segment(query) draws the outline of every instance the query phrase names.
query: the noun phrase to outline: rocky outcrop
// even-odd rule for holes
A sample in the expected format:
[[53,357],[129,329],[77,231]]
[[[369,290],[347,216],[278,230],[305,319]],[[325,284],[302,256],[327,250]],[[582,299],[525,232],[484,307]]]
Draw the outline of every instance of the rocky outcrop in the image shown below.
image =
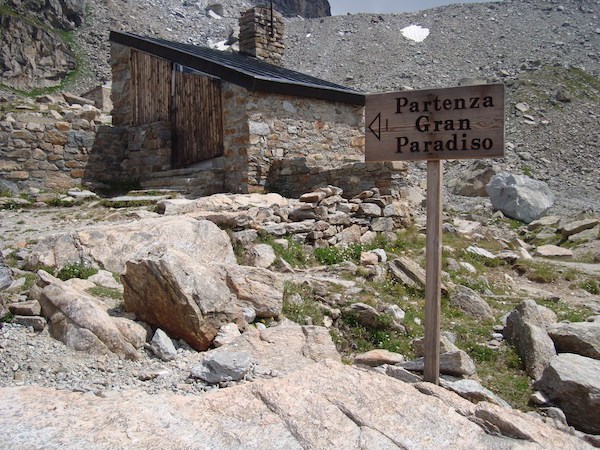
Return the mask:
[[584,432],[594,434],[600,434],[600,361],[569,353],[564,353],[553,358],[535,387],[544,393],[548,399],[559,406],[565,414],[569,424]]
[[[201,396],[179,396],[171,394],[149,395],[135,391],[99,397],[45,388],[13,387],[0,389],[0,412],[5,429],[18,429],[20,433],[5,433],[4,443],[13,448],[26,448],[53,441],[60,435],[60,447],[119,448],[135,442],[135,447],[192,448],[199,446],[214,448],[346,448],[446,448],[461,449],[484,448],[546,448],[579,449],[592,448],[584,442],[523,413],[485,403],[474,405],[447,391],[442,399],[421,393],[415,387],[374,371],[345,366],[338,362],[326,361],[282,377],[214,391]],[[463,401],[471,406],[458,410]]]
[[70,31],[83,24],[84,18],[84,0],[58,0],[50,1],[28,0],[6,0],[4,3],[8,6],[14,8],[15,11],[24,11],[36,16],[36,18],[52,27],[63,30]]
[[[287,17],[301,16],[305,18],[313,18],[331,16],[331,9],[328,0],[274,0],[273,4],[275,9]],[[253,3],[258,5],[265,4],[265,0],[253,0]]]
[[524,222],[529,223],[543,216],[546,212],[554,203],[555,198],[548,185],[544,182],[533,179],[523,175],[515,175],[505,172],[492,177],[486,188],[494,209],[500,211],[507,216]]
[[[460,377],[465,376],[473,376],[476,372],[476,367],[472,359],[468,355],[467,353],[461,350],[457,350],[441,353],[439,361],[440,373],[442,374]],[[424,368],[424,356],[415,360],[398,363],[398,365],[410,371],[423,372]]]
[[23,89],[56,86],[77,66],[74,52],[56,29],[69,31],[82,24],[84,12],[84,0],[66,0],[41,2],[33,0],[20,1],[16,0],[8,0],[0,14],[0,30],[2,31],[3,45],[0,51],[0,72],[4,83],[12,87]]
[[145,331],[142,326],[126,319],[112,317],[102,308],[98,304],[94,298],[72,287],[40,269],[38,284],[32,288],[30,296],[40,303],[42,312],[47,321],[50,333],[54,338],[64,342],[67,346],[76,350],[102,354],[109,352],[130,359],[138,359],[141,355],[136,351],[145,343]]
[[539,379],[547,365],[556,354],[555,346],[545,329],[548,325],[557,321],[556,315],[549,309],[536,304],[533,300],[526,300],[508,315],[503,333],[508,342],[514,345],[522,361],[527,374],[534,379]]
[[84,229],[70,233],[52,235],[41,240],[32,250],[27,260],[27,265],[34,268],[40,266],[60,267],[71,263],[90,264],[114,272],[120,273],[124,270],[126,262],[151,256],[159,256],[168,251],[176,250],[192,256],[198,264],[213,263],[231,264],[237,262],[227,234],[210,222],[183,217],[145,219],[135,222],[117,225],[106,225]]
[[[413,208],[408,199],[381,194],[378,188],[367,189],[349,200],[342,197],[344,191],[338,187],[330,185],[304,194],[297,200],[284,199],[279,194],[248,194],[244,195],[218,194],[196,200],[163,200],[158,205],[158,210],[165,214],[183,214],[200,219],[208,220],[218,225],[235,229],[252,228],[262,233],[275,236],[294,235],[294,238],[315,246],[324,247],[335,245],[344,246],[361,243],[370,236],[371,242],[377,232],[391,232],[396,229],[408,227],[413,221]],[[424,270],[416,269],[419,273],[415,276],[424,280]]]
[[245,325],[243,308],[252,308],[255,316],[259,318],[278,317],[281,313],[283,298],[283,283],[265,269],[233,265],[201,264],[198,260],[180,252],[174,250],[158,258],[148,258],[128,262],[126,270],[122,275],[125,309],[136,314],[138,318],[154,326],[162,328],[171,336],[183,339],[194,348],[198,350],[206,350],[216,336],[222,325],[233,322],[241,326]]
[[243,334],[238,336],[230,342],[216,349],[210,350],[205,354],[236,352],[242,351],[249,353],[255,366],[253,370],[254,375],[282,376],[291,372],[299,370],[320,361],[328,360],[341,361],[341,358],[333,342],[328,329],[317,326],[303,326],[288,320],[284,320],[276,326],[259,330],[254,327],[249,327]]

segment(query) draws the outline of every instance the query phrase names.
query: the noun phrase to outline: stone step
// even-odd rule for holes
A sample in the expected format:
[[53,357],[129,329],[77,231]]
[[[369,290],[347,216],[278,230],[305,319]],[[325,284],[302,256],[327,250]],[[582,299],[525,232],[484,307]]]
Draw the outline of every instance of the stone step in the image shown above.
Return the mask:
[[147,176],[145,180],[185,176],[189,176],[198,173],[215,170],[223,170],[224,164],[224,158],[216,158],[209,160],[194,164],[193,166],[180,169],[175,169],[152,173]]
[[172,189],[180,190],[182,187],[195,186],[203,184],[203,178],[190,176],[191,177],[166,177],[162,178],[152,179],[145,180],[140,183],[142,188],[147,189],[153,189],[157,190],[161,189],[174,190]]

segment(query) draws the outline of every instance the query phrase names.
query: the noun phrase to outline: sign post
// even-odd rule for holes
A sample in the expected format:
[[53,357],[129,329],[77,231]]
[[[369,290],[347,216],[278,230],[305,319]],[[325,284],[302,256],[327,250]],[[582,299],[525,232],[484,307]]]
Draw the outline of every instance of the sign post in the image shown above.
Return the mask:
[[425,357],[424,380],[439,385],[441,273],[442,261],[442,211],[443,159],[478,159],[504,157],[504,86],[500,84],[481,85],[440,89],[386,93],[367,96],[365,109],[366,137],[365,145],[366,161],[427,160],[427,199],[425,321]]

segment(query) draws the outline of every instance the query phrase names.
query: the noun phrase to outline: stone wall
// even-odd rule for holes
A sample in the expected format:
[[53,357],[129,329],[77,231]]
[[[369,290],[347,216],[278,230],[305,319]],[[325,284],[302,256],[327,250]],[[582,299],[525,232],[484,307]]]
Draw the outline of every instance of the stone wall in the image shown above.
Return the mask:
[[143,179],[153,173],[170,169],[171,159],[171,126],[169,122],[158,122],[135,127],[131,126],[125,127],[103,126],[98,129],[85,173],[84,181],[91,186],[100,187],[107,183],[118,182],[135,182]]
[[171,167],[172,145],[171,140],[171,122],[154,122],[156,123],[147,124],[136,127],[128,127],[126,134],[127,136],[127,146],[125,150],[125,156],[121,164],[121,176],[124,178],[143,178],[151,173],[169,170]]
[[95,139],[96,129],[109,116],[103,116],[95,107],[75,105],[58,110],[43,105],[31,105],[29,111],[5,113],[0,119],[0,189],[6,189],[16,192],[25,191],[32,188],[60,191],[81,185]]
[[126,46],[111,42],[110,61],[112,72],[112,87],[111,98],[113,106],[113,110],[112,114],[114,126],[130,125],[132,121],[131,114],[131,68],[130,64],[131,52],[131,48]]
[[334,170],[347,163],[364,161],[364,114],[361,106],[315,99],[260,92],[249,92],[239,87],[223,82],[223,106],[225,155],[228,167],[226,187],[234,192],[242,192],[265,189],[273,162],[280,160],[303,159],[308,167],[323,170]]
[[324,170],[331,170],[349,162],[364,161],[364,118],[363,107],[344,103],[335,103],[322,100],[256,92],[250,95],[247,105],[249,130],[249,181],[251,185],[264,186],[273,161],[280,159],[305,158],[309,166],[316,166]]
[[225,181],[224,179],[225,190],[234,193],[248,193],[248,166],[249,128],[246,108],[247,96],[248,92],[244,89],[238,86],[225,82],[221,82],[222,96],[223,120],[223,134],[225,169]]
[[306,158],[278,159],[271,166],[266,186],[267,191],[277,192],[286,197],[297,198],[309,190],[332,185],[340,187],[344,192],[344,196],[350,198],[358,195],[363,191],[376,187],[382,195],[390,195],[398,197],[403,187],[406,187],[406,179],[407,165],[402,162],[364,162],[344,164],[336,168],[324,170],[321,166],[307,164]]

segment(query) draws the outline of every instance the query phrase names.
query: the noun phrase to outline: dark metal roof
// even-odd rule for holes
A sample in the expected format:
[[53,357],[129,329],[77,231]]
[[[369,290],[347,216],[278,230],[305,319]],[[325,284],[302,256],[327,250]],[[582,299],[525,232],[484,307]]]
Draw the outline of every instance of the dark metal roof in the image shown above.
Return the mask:
[[360,105],[365,105],[365,94],[361,92],[314,77],[264,62],[242,54],[222,51],[150,37],[142,37],[129,33],[110,31],[110,41],[134,48],[217,77],[252,91],[260,91],[336,101]]

